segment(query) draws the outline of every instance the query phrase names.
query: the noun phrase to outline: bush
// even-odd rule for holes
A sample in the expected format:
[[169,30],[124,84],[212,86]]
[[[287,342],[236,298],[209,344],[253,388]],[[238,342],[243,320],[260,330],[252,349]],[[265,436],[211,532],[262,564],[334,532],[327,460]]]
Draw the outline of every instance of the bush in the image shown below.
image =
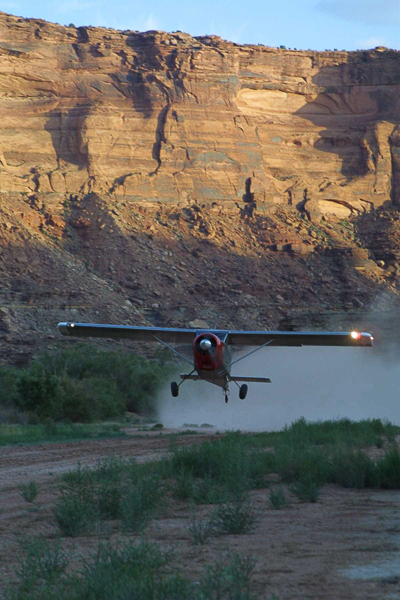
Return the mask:
[[81,494],[72,494],[71,493],[62,496],[54,508],[54,515],[58,526],[63,536],[74,537],[93,532],[96,528],[99,518],[97,507],[92,502],[90,497],[86,497]]
[[200,600],[219,600],[223,599],[242,600],[251,600],[250,587],[251,576],[255,566],[255,560],[250,556],[244,556],[237,553],[230,553],[227,561],[220,561],[211,566],[207,566],[205,574],[200,581],[199,591],[193,598]]
[[269,502],[272,508],[278,510],[290,506],[289,502],[285,495],[283,487],[278,487],[278,488],[270,490],[269,495]]
[[383,435],[390,436],[398,432],[399,428],[389,423],[384,424],[380,419],[369,419],[356,422],[346,419],[342,419],[310,422],[301,417],[288,427],[285,427],[283,431],[283,441],[290,443],[303,448],[313,445],[320,445],[336,447],[348,447],[355,446],[359,448],[369,446],[377,443],[379,436]]
[[400,489],[400,452],[396,446],[385,453],[385,455],[382,459],[378,461],[376,467],[380,485],[381,488],[390,489]]
[[[94,530],[100,521],[110,519],[120,519],[124,528],[133,531],[140,531],[145,527],[156,512],[161,502],[163,495],[162,479],[154,467],[146,465],[137,465],[134,461],[112,456],[99,461],[94,469],[83,468],[79,465],[77,469],[62,476],[64,484],[61,497],[55,509],[55,516],[61,532],[65,535],[73,536]],[[80,515],[75,513],[82,513],[86,517],[81,519]]]
[[248,501],[238,501],[238,502],[222,504],[215,509],[211,516],[211,521],[216,530],[222,533],[235,534],[249,533],[254,528],[256,521],[256,515],[253,505]]
[[53,418],[60,418],[62,412],[58,398],[58,381],[55,376],[41,372],[35,369],[31,372],[27,371],[23,372],[17,382],[17,404],[22,410],[36,413],[40,419]]
[[276,463],[277,471],[283,481],[288,483],[310,477],[315,481],[320,484],[324,483],[329,480],[331,469],[328,454],[321,449],[310,447],[303,447],[298,445],[286,443],[281,443],[276,450]]
[[137,482],[130,486],[121,502],[120,509],[120,516],[122,521],[123,527],[131,531],[139,531],[143,529],[154,515],[160,503],[162,495],[160,478],[154,474],[141,477]]
[[173,496],[177,499],[181,500],[185,500],[192,499],[194,495],[195,483],[192,472],[186,470],[183,468],[176,474],[176,478],[172,490]]
[[297,481],[290,486],[290,489],[294,495],[298,498],[300,502],[306,502],[315,503],[318,501],[320,494],[320,487],[316,481],[311,477],[306,477],[298,481]]
[[20,486],[20,491],[21,495],[24,499],[25,500],[30,503],[34,501],[36,498],[39,492],[39,487],[36,483],[35,481],[30,481],[28,484],[24,484]]
[[15,368],[3,366],[0,366],[0,406],[9,407],[14,406],[16,402],[17,396],[16,384],[19,377],[19,370]]
[[197,520],[193,513],[192,519],[189,525],[188,530],[192,537],[193,543],[197,545],[202,545],[206,543],[211,536],[215,533],[215,529],[211,521]]
[[117,352],[104,352],[91,345],[80,343],[71,348],[53,353],[43,353],[33,360],[29,368],[22,370],[0,367],[0,404],[10,406],[17,405],[19,409],[37,417],[41,420],[48,419],[58,420],[67,419],[73,422],[87,422],[115,417],[127,410],[138,412],[150,416],[155,416],[155,398],[157,389],[164,381],[170,369],[163,359],[162,363],[151,362],[139,356]]
[[348,488],[356,488],[361,489],[367,487],[374,487],[378,485],[378,474],[376,464],[365,454],[361,451],[356,452],[342,449],[333,454],[332,459],[332,472],[331,481]]
[[51,544],[42,537],[32,538],[23,537],[18,541],[25,556],[19,560],[19,567],[16,569],[16,573],[19,577],[23,587],[29,588],[40,580],[49,584],[55,582],[58,578],[64,574],[69,564],[69,558],[66,553],[61,547],[59,540]]
[[206,566],[195,583],[183,576],[171,550],[164,550],[157,544],[144,541],[138,543],[131,541],[114,545],[110,542],[100,542],[94,552],[88,557],[79,557],[79,565],[72,563],[58,541],[52,545],[42,539],[35,540],[21,544],[26,557],[20,560],[20,567],[16,572],[18,578],[17,587],[10,588],[6,597],[15,600],[83,600],[135,599],[139,600],[219,600],[223,599],[240,600],[248,600],[252,598],[250,591],[251,578],[255,563],[254,559],[231,551],[224,559]]
[[[248,447],[246,436],[236,432],[227,434],[224,438],[204,442],[197,446],[185,447],[174,449],[171,461],[171,476],[175,476],[182,490],[182,485],[186,486],[184,493],[190,494],[193,498],[197,497],[196,501],[206,503],[215,501],[220,502],[226,500],[228,496],[236,499],[245,496],[249,489],[262,487],[266,486],[266,475],[275,469],[275,458],[272,453],[262,452]],[[189,473],[196,480],[190,491]],[[213,501],[211,497],[217,497]]]
[[[115,399],[115,394],[123,398],[124,406],[127,410],[155,417],[155,396],[158,389],[163,384],[171,369],[170,363],[166,363],[163,354],[158,362],[152,362],[132,353],[125,353],[118,351],[101,351],[93,345],[85,343],[77,343],[71,348],[53,354],[43,353],[36,360],[46,372],[59,377],[63,376],[80,381],[102,378],[112,382],[113,390],[108,390],[108,395]],[[90,387],[97,396],[102,386]]]

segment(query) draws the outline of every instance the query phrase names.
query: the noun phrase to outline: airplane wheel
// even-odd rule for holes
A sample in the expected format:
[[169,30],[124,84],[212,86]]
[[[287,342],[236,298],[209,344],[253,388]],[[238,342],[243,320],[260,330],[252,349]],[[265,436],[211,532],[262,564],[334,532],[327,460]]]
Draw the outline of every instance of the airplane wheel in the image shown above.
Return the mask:
[[243,400],[244,398],[245,400],[248,391],[248,387],[247,384],[242,384],[239,391],[239,398]]
[[171,385],[171,392],[173,397],[177,397],[179,394],[179,387],[177,383],[176,382],[172,382]]

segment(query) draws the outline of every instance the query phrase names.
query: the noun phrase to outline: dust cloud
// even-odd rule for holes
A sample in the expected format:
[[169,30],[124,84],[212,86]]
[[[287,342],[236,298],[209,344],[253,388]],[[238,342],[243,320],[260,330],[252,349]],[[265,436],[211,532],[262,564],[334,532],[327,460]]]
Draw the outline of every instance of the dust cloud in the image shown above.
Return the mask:
[[[224,404],[224,395],[220,388],[200,381],[196,382],[187,381],[181,386],[179,398],[173,398],[167,385],[161,392],[159,398],[159,419],[165,426],[180,427],[185,423],[199,424],[207,423],[221,429],[261,430],[265,431],[278,430],[302,416],[309,420],[330,419],[346,417],[355,420],[370,418],[383,418],[400,425],[400,396],[399,391],[400,361],[395,359],[392,352],[390,361],[376,348],[305,347],[301,348],[265,348],[232,367],[232,373],[237,375],[266,376],[272,379],[272,384],[250,383],[247,398],[243,400],[238,399],[238,388],[234,383],[230,383],[230,400],[228,404]],[[175,380],[180,381],[178,373]],[[396,359],[400,355],[396,350]]]

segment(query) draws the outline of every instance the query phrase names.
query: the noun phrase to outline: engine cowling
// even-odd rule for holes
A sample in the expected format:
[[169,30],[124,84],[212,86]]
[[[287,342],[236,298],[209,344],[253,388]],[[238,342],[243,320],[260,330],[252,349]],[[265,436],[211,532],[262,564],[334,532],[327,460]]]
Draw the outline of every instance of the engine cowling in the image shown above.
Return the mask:
[[224,362],[224,344],[215,334],[209,333],[202,333],[197,336],[193,342],[193,346],[194,364],[197,371],[206,370],[211,371],[222,367]]

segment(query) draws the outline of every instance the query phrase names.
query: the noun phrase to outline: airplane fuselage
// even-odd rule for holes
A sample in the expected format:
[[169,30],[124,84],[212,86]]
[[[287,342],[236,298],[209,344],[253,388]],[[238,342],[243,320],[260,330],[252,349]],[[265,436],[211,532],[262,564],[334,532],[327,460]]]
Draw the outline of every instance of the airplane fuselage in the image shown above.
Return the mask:
[[227,390],[229,381],[230,371],[230,365],[232,358],[232,353],[230,345],[226,343],[228,337],[227,332],[219,332],[199,331],[192,344],[193,352],[193,361],[195,369],[200,379],[203,379]]

